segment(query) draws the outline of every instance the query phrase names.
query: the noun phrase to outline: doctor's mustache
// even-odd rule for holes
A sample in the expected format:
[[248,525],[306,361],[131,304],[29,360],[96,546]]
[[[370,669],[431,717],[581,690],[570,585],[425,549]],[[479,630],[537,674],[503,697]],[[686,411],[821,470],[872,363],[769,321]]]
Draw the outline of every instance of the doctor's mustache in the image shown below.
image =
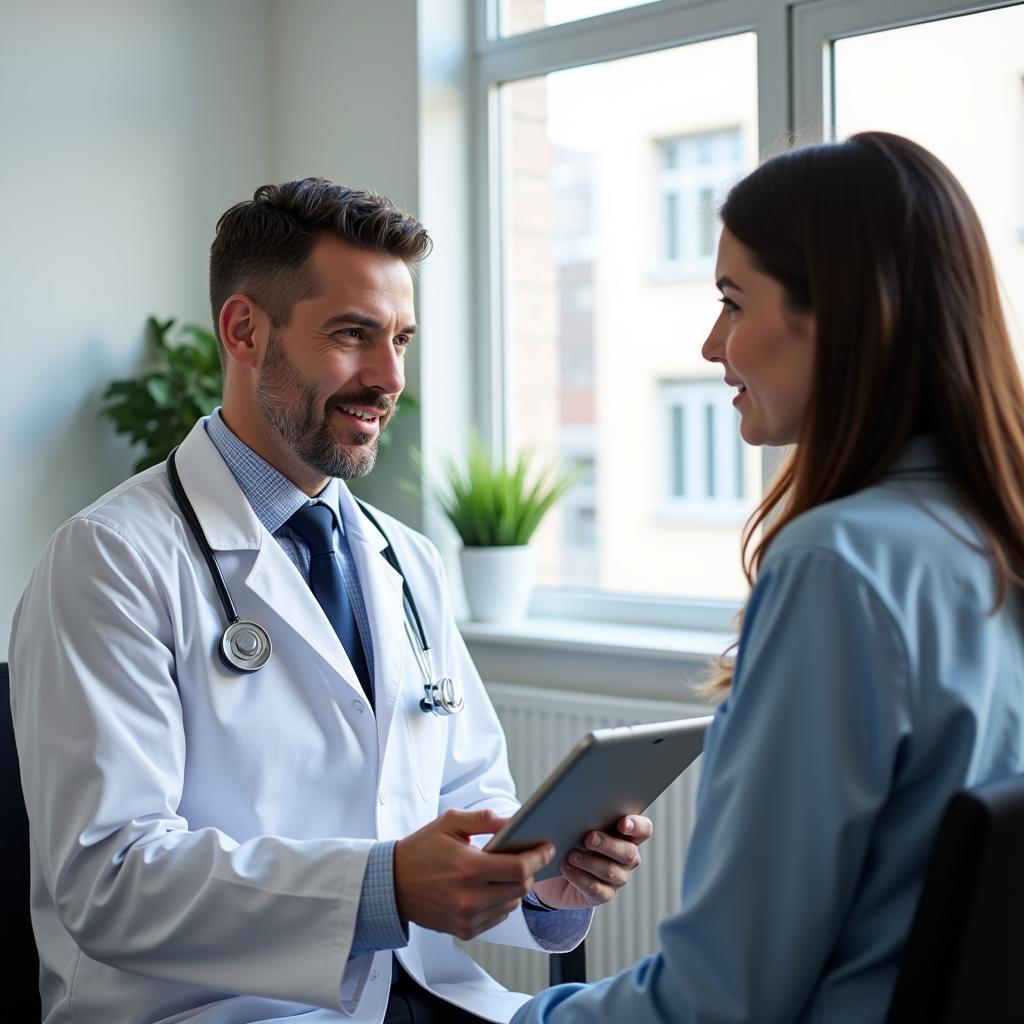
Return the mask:
[[370,389],[361,389],[357,391],[333,395],[326,404],[328,412],[342,406],[355,406],[371,408],[382,414],[382,426],[386,424],[390,419],[398,405],[398,399]]

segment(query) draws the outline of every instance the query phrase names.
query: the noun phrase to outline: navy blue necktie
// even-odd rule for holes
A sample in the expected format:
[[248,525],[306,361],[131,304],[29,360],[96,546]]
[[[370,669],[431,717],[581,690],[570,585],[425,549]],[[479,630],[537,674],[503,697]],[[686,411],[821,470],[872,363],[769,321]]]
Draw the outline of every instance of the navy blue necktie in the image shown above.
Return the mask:
[[314,595],[327,616],[344,647],[365,693],[373,707],[373,688],[362,642],[343,576],[340,555],[334,543],[334,513],[324,504],[306,504],[292,515],[287,524],[307,545],[310,555],[309,584]]

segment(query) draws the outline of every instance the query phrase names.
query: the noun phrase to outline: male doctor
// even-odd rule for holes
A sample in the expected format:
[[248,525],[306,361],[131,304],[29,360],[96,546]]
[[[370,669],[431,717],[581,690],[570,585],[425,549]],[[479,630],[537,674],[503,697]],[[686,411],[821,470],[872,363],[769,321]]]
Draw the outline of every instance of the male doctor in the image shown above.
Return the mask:
[[[273,644],[269,661],[255,672],[238,671],[218,655],[226,620],[214,578],[173,494],[166,464],[136,475],[66,523],[52,536],[16,614],[12,640],[12,702],[32,837],[32,912],[40,959],[44,1021],[89,1024],[156,1022],[507,1021],[526,997],[505,991],[453,944],[452,934],[556,951],[574,947],[585,935],[593,907],[610,899],[639,862],[637,847],[652,831],[648,819],[635,815],[619,822],[620,836],[593,832],[556,877],[533,885],[532,875],[553,856],[545,846],[517,855],[484,854],[479,847],[516,807],[501,728],[453,622],[438,555],[426,539],[378,512],[382,534],[359,508],[343,481],[367,473],[404,383],[403,359],[416,331],[411,271],[431,245],[423,227],[384,199],[316,178],[262,188],[221,217],[211,252],[211,300],[225,368],[224,407],[197,423],[176,454],[177,475],[241,618],[262,625]],[[382,554],[392,545],[433,645],[434,674],[456,679],[466,700],[463,713],[443,718],[423,711],[424,673],[404,627],[402,579]]]

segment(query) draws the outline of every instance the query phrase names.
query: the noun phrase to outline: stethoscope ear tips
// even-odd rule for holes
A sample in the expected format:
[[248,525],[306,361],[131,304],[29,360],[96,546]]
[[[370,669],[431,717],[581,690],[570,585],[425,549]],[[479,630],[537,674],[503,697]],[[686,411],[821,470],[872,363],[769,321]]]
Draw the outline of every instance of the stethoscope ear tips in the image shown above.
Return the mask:
[[229,625],[225,630],[221,642],[221,655],[227,663],[238,670],[252,672],[262,668],[268,661],[272,652],[272,643],[269,635],[263,627],[251,621],[237,620]]

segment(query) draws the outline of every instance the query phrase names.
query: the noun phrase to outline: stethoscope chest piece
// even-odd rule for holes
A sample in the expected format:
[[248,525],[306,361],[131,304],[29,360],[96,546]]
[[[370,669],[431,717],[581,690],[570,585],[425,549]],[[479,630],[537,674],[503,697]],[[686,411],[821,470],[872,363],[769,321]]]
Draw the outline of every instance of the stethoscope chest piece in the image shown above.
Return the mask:
[[425,712],[440,716],[456,715],[464,709],[464,699],[457,694],[454,682],[451,678],[447,677],[424,685],[425,696],[420,702],[421,709]]
[[272,654],[272,643],[269,635],[263,627],[251,621],[237,620],[228,625],[223,634],[221,642],[221,655],[230,666],[243,671],[256,671],[266,664]]

